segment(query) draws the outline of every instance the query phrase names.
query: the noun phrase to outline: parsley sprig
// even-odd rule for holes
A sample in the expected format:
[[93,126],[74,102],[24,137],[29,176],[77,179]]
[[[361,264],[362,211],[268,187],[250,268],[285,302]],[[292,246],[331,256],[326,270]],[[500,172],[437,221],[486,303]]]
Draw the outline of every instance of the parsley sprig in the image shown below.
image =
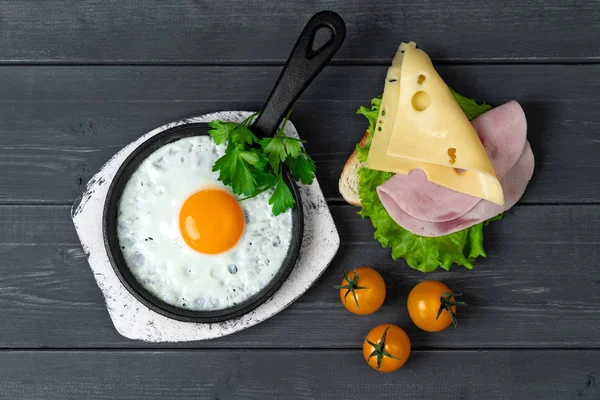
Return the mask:
[[208,131],[217,145],[227,142],[226,153],[213,164],[213,171],[219,171],[219,180],[231,187],[233,192],[240,196],[244,196],[241,200],[252,198],[265,191],[275,188],[269,200],[274,215],[278,215],[295,205],[294,198],[283,177],[283,167],[287,167],[295,180],[307,184],[312,184],[316,167],[314,161],[306,152],[301,144],[306,142],[298,139],[284,135],[284,129],[290,115],[290,111],[274,137],[267,137],[259,140],[250,129],[249,126],[256,114],[253,114],[240,123],[228,122],[213,120],[208,124],[212,129]]

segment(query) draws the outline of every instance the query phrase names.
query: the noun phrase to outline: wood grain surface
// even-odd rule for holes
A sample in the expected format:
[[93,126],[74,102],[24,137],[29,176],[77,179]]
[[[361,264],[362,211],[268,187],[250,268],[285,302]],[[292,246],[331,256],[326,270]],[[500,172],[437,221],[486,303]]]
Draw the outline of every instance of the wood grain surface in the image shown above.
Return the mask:
[[[600,229],[600,2],[595,0],[421,1],[411,0],[215,1],[50,0],[42,2],[0,0],[0,322],[0,399],[367,399],[600,399]],[[148,131],[170,121],[219,110],[259,110],[307,18],[324,8],[336,11],[347,21],[348,34],[343,48],[295,105],[292,119],[318,165],[317,174],[343,241],[336,259],[315,286],[290,307],[264,323],[234,335],[206,342],[151,344],[124,339],[115,331],[71,222],[68,209],[91,176],[119,149]],[[425,275],[392,258],[373,238],[373,227],[342,201],[336,186],[343,164],[366,128],[366,120],[354,112],[380,93],[389,62],[401,40],[414,40],[430,54],[443,79],[460,93],[496,105],[515,99],[522,104],[528,119],[528,133],[536,158],[536,171],[523,200],[500,221],[484,229],[487,258],[478,260],[473,271],[460,268]],[[459,310],[459,328],[433,334],[418,331],[407,315],[405,301],[410,288],[424,279],[436,279],[463,293],[468,306]],[[373,315],[358,317],[344,310],[332,285],[340,283],[341,269],[365,264],[377,268],[386,280],[388,295],[383,308]],[[379,323],[396,323],[407,330],[414,350],[404,369],[389,375],[379,374],[365,366],[360,349],[364,335]]]
[[361,352],[346,350],[249,350],[160,351],[25,351],[0,353],[0,392],[8,398],[79,400],[83,398],[106,399],[250,399],[261,400],[267,398],[308,400],[317,399],[363,400],[368,398],[429,400],[435,398],[472,400],[528,399],[532,400],[563,399],[597,399],[600,393],[597,371],[598,350],[569,351],[558,350],[542,351],[529,350],[459,351],[414,351],[400,374],[384,374],[365,368]]
[[413,40],[429,52],[435,61],[524,62],[594,62],[600,60],[600,49],[596,40],[600,35],[600,5],[597,1],[565,0],[505,0],[455,1],[379,0],[366,2],[359,0],[316,0],[305,2],[290,0],[264,1],[252,0],[230,1],[192,0],[169,2],[158,0],[143,1],[143,5],[134,0],[48,0],[43,2],[29,1],[4,1],[0,4],[3,32],[0,36],[1,61],[8,63],[99,63],[103,64],[162,63],[283,63],[306,21],[316,12],[326,9],[337,11],[346,21],[348,29],[347,41],[335,59],[340,62],[375,62],[387,64],[401,41]]

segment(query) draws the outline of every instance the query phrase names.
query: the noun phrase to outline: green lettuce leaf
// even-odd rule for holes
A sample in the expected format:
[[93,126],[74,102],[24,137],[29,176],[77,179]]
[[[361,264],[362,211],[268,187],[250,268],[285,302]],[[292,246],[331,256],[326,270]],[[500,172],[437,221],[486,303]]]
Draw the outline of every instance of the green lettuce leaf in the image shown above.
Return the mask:
[[[392,176],[392,173],[373,170],[361,166],[358,172],[359,180],[358,191],[362,205],[362,209],[359,213],[363,218],[369,217],[375,229],[374,238],[385,248],[390,247],[394,261],[403,257],[409,266],[423,272],[431,272],[440,267],[448,271],[453,264],[472,269],[473,263],[477,258],[486,256],[483,246],[483,227],[492,221],[502,218],[502,214],[489,220],[466,229],[449,235],[434,238],[418,236],[400,227],[390,216],[379,199],[375,188]],[[365,147],[357,146],[357,154],[360,162],[364,162],[368,154],[381,102],[381,96],[372,100],[370,108],[360,107],[357,113],[365,116],[369,121],[369,139]],[[486,104],[478,104],[475,100],[467,98],[450,89],[457,102],[470,120],[482,114],[492,107]]]
[[486,103],[478,104],[474,99],[465,97],[456,92],[450,87],[450,91],[469,120],[471,120],[491,109],[492,107]]

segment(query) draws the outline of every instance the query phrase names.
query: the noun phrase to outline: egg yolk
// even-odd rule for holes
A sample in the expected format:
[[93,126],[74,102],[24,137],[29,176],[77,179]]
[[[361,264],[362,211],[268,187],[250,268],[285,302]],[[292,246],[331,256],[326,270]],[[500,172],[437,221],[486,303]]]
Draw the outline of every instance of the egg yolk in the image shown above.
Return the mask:
[[233,247],[239,240],[243,234],[245,222],[244,214],[241,207],[235,198],[229,193],[220,189],[203,189],[191,195],[184,203],[180,210],[179,223],[182,235],[186,243],[193,249],[201,253],[214,254],[225,252]]

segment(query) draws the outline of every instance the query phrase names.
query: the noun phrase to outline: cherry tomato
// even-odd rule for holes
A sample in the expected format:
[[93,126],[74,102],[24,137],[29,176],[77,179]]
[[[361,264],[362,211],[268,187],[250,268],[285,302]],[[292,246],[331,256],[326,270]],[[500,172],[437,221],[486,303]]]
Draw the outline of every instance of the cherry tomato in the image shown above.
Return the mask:
[[340,297],[342,303],[346,309],[355,314],[362,315],[370,314],[378,310],[384,302],[386,291],[385,282],[379,273],[373,269],[368,267],[359,267],[348,273],[342,270],[344,274],[344,278],[340,286],[334,286],[334,288],[339,289]]
[[456,318],[456,305],[465,303],[455,301],[455,296],[459,296],[461,293],[453,293],[447,286],[442,283],[437,281],[430,280],[421,282],[412,289],[408,297],[407,305],[410,317],[415,324],[421,329],[430,332],[436,332],[445,329],[451,324],[457,327]]
[[367,335],[363,343],[363,355],[368,364],[377,371],[384,372],[391,372],[396,370],[403,366],[409,357],[411,349],[410,339],[403,329],[393,324],[382,324],[372,329]]

